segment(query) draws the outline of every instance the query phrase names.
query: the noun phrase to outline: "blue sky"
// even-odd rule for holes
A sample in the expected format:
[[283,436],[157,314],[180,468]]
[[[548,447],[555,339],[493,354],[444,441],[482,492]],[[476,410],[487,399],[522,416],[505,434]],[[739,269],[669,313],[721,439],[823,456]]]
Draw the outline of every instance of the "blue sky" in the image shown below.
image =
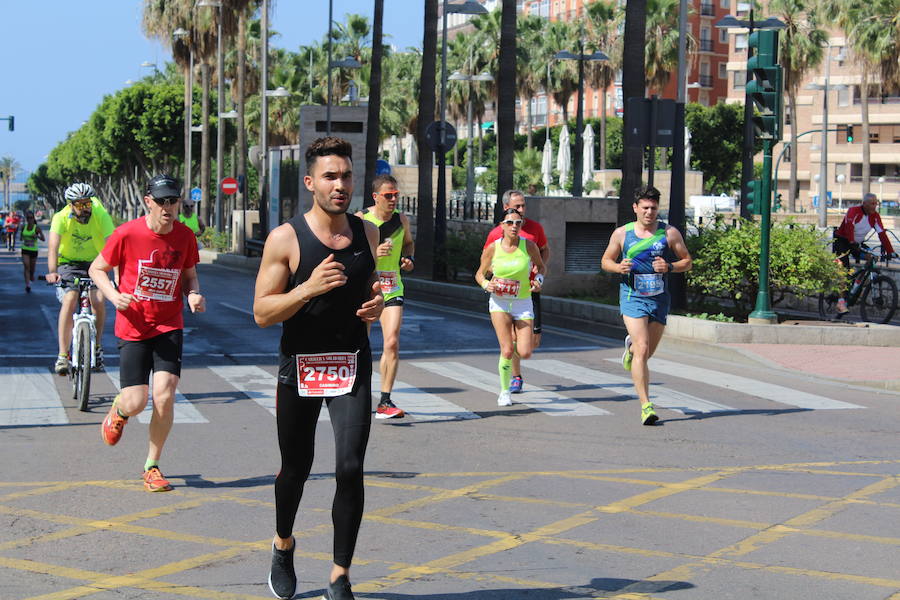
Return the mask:
[[[143,0],[0,0],[2,24],[0,31],[0,57],[4,66],[0,86],[0,117],[15,115],[15,132],[8,132],[5,121],[0,122],[0,156],[12,155],[27,172],[39,166],[54,147],[89,117],[105,96],[125,87],[125,81],[138,79],[148,73],[148,68],[139,66],[146,61],[162,64],[172,58],[161,45],[144,37],[140,28]],[[271,28],[281,34],[272,41],[273,46],[292,49],[324,38],[327,29],[328,3],[324,0],[276,0],[270,10]],[[385,0],[385,40],[399,48],[421,47],[423,8],[422,0]],[[334,21],[342,21],[347,12],[372,16],[373,0],[333,0]]]

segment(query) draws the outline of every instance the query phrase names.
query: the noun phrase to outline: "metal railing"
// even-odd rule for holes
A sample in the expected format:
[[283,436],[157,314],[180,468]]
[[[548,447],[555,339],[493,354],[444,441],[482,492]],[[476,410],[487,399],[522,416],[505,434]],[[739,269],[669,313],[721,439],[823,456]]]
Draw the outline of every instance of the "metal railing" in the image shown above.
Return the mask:
[[[470,211],[466,210],[465,192],[461,190],[453,190],[449,195],[446,205],[446,219],[477,222],[493,222],[496,196],[482,192],[476,192]],[[400,196],[397,209],[411,216],[417,216],[418,200],[416,196]],[[436,203],[432,202],[432,210],[436,210]]]
[[714,43],[712,39],[699,39],[699,50],[705,52],[712,52]]
[[700,12],[701,16],[715,16],[715,5],[712,3],[701,3],[700,8]]

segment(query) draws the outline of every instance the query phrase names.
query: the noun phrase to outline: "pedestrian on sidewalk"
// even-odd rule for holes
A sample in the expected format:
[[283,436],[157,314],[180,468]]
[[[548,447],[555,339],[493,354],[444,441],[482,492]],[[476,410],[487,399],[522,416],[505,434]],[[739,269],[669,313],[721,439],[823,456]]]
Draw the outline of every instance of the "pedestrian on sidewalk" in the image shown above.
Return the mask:
[[[619,297],[620,309],[627,332],[623,357],[623,367],[631,372],[636,391],[640,399],[642,424],[652,426],[659,420],[649,399],[649,377],[648,360],[654,353],[663,335],[670,307],[670,298],[667,273],[684,272],[691,270],[692,260],[679,230],[658,220],[660,191],[651,186],[637,189],[633,208],[637,220],[615,229],[602,258],[602,270],[622,275]],[[672,253],[677,260],[670,261]]]

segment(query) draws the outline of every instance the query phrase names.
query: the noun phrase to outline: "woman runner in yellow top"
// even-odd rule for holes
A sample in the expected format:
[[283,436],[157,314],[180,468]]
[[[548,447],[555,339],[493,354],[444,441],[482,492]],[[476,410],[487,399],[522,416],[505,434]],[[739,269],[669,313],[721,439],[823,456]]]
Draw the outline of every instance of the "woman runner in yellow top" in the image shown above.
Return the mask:
[[[489,308],[492,323],[500,345],[500,356],[498,366],[500,378],[500,394],[497,401],[499,406],[509,406],[513,404],[509,390],[513,352],[517,352],[522,359],[530,358],[532,351],[532,327],[534,316],[531,295],[531,291],[540,292],[545,270],[538,247],[534,242],[518,237],[523,221],[522,215],[512,207],[505,211],[502,224],[503,236],[494,243],[484,249],[475,278],[479,285],[490,295]],[[533,265],[538,273],[534,280],[528,280]]]

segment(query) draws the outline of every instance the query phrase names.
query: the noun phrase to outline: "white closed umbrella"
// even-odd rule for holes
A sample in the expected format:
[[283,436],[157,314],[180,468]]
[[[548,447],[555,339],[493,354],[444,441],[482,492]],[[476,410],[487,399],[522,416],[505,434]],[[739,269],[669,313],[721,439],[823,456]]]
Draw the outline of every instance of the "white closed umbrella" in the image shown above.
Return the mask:
[[389,164],[393,165],[397,165],[400,163],[400,159],[401,151],[399,138],[395,135],[392,135],[389,142],[388,151],[388,160]]
[[545,188],[545,192],[549,190],[550,183],[552,182],[553,156],[553,152],[552,143],[548,137],[545,143],[543,150],[542,161],[542,180]]
[[571,168],[571,153],[568,130],[566,125],[563,125],[559,137],[559,147],[557,155],[557,162],[556,166],[559,173],[559,185],[561,189],[566,189],[569,172]]
[[415,138],[411,133],[407,133],[404,139],[404,164],[408,166],[417,164],[417,156],[418,156]]
[[593,179],[593,170],[595,153],[594,148],[594,142],[595,138],[592,126],[588,123],[585,127],[583,133],[583,145],[582,178],[582,184],[585,185]]

